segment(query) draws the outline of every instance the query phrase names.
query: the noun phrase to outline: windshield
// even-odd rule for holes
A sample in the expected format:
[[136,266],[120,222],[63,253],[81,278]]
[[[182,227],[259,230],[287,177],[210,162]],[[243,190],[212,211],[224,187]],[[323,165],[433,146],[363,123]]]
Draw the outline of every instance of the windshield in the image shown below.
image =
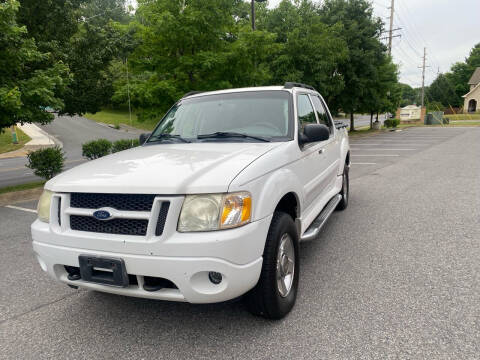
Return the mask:
[[254,91],[212,95],[208,95],[182,100],[172,107],[159,124],[152,134],[148,142],[171,141],[182,139],[186,139],[190,142],[205,141],[284,141],[292,138],[291,111],[291,96],[289,92],[283,91]]

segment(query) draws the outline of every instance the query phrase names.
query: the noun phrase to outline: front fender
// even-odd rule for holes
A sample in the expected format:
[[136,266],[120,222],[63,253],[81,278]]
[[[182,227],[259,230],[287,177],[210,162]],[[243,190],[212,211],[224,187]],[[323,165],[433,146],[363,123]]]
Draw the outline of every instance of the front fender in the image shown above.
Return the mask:
[[284,195],[288,193],[293,193],[297,200],[297,217],[299,217],[303,208],[304,200],[303,188],[297,175],[287,168],[282,168],[266,174],[247,183],[242,183],[235,181],[230,185],[229,192],[248,190],[252,195],[252,207],[253,207],[252,222],[271,215]]

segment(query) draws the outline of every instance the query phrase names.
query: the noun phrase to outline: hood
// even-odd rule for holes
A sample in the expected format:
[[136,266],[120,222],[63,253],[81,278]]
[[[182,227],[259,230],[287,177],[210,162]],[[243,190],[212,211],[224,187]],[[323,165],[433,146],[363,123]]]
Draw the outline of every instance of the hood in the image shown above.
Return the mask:
[[162,194],[184,194],[226,192],[232,179],[252,162],[264,154],[283,143],[234,143],[202,142],[204,143],[159,144],[144,146],[124,151],[82,164],[59,175],[52,179],[46,184],[45,188],[57,192],[127,193]]

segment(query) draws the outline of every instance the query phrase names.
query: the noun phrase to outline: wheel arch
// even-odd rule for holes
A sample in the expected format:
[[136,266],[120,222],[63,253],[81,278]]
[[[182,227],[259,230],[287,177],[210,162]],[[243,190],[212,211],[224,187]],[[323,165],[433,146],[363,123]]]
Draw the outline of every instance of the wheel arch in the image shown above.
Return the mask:
[[277,203],[274,211],[281,211],[286,213],[291,216],[293,220],[300,217],[301,211],[300,206],[300,202],[298,196],[295,192],[291,191],[282,196]]

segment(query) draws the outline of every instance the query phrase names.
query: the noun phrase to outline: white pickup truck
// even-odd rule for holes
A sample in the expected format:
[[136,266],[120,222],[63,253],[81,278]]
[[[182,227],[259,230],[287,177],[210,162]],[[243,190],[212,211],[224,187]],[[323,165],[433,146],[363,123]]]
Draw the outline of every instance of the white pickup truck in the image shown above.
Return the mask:
[[285,317],[295,303],[300,273],[299,241],[314,239],[332,211],[346,208],[348,203],[350,154],[347,129],[335,125],[324,100],[311,86],[288,82],[284,86],[246,88],[187,94],[168,111],[152,133],[141,135],[141,146],[80,165],[48,181],[38,204],[38,218],[31,226],[34,252],[42,269],[52,277],[71,286],[129,296],[196,303],[220,302],[243,296],[251,313],[274,319]]

